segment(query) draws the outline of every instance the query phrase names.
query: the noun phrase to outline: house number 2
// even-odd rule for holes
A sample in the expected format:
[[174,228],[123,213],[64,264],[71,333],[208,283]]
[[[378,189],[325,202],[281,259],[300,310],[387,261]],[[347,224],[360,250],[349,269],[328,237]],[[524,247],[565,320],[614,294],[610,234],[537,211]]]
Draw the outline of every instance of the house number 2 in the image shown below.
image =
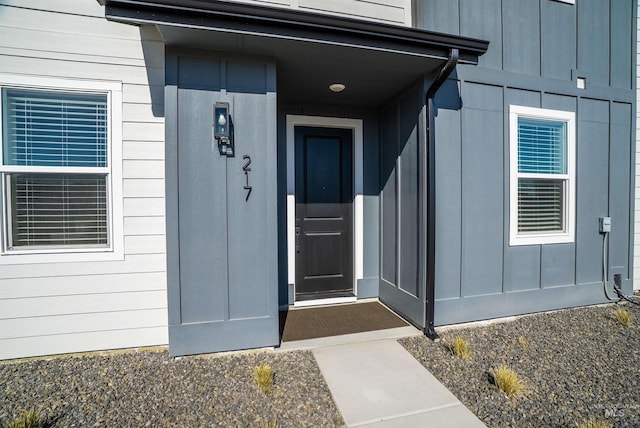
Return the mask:
[[250,156],[248,155],[243,155],[242,159],[246,161],[247,162],[243,165],[242,169],[245,175],[245,184],[244,188],[247,192],[245,199],[247,202],[249,198],[252,190],[252,186],[249,185],[249,173],[251,170],[250,166],[252,161]]

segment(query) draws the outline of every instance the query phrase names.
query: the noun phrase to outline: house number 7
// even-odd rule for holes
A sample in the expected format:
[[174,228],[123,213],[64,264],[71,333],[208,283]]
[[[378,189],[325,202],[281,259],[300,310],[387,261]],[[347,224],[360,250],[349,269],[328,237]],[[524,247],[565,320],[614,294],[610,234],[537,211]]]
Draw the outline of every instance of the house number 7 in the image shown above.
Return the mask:
[[247,192],[245,199],[247,202],[249,198],[252,190],[252,186],[249,185],[249,173],[251,170],[250,166],[252,161],[250,156],[248,155],[243,155],[242,159],[246,161],[247,162],[243,165],[242,169],[245,175],[245,184],[244,188]]

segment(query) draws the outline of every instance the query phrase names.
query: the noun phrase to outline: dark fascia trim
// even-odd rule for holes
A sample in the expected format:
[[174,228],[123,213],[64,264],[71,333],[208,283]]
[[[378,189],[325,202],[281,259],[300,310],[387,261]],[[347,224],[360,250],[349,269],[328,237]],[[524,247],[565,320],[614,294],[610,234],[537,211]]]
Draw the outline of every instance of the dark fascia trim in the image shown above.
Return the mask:
[[187,16],[219,20],[277,28],[288,28],[294,30],[314,30],[321,33],[359,38],[365,40],[378,42],[409,45],[418,48],[445,50],[447,55],[452,47],[458,49],[462,57],[472,60],[464,62],[477,62],[477,57],[485,53],[488,47],[489,41],[393,25],[297,10],[217,0],[97,0],[101,5],[106,6],[106,17],[113,20],[119,20],[118,9],[134,12],[140,23],[165,23],[163,16]]

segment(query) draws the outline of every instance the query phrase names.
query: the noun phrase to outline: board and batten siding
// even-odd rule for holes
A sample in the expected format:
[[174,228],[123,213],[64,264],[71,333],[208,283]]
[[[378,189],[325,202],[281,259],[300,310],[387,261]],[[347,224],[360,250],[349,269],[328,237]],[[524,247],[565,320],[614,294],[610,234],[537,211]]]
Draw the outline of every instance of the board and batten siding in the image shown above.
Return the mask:
[[[635,195],[634,228],[634,290],[640,290],[640,109],[636,108],[636,154]],[[638,7],[636,47],[636,91],[638,103],[640,101],[640,69],[640,1]]]
[[383,22],[397,25],[412,26],[412,0],[295,0],[231,0],[236,2],[262,5],[267,6],[288,8],[311,12],[343,16],[354,18]]
[[[611,215],[612,229],[609,238],[609,282],[620,273],[625,291],[630,290],[633,278],[638,276],[631,268],[633,261],[633,152],[636,93],[634,30],[637,0],[579,0],[573,3],[549,0],[430,0],[417,3],[416,20],[420,28],[484,39],[490,41],[487,53],[481,56],[477,66],[459,65],[454,76],[440,88],[433,103],[437,109],[434,128],[436,143],[436,209],[435,324],[441,325],[606,302],[602,287],[602,258],[603,236],[598,229],[598,217]],[[510,139],[509,112],[512,105],[575,113],[576,145],[575,237],[573,242],[510,246]],[[584,87],[579,86],[578,77],[587,80]]]
[[164,79],[164,44],[153,30],[110,22],[104,18],[104,9],[94,0],[0,0],[0,73],[71,79],[108,80],[122,82],[122,154],[122,182],[113,184],[122,186],[124,243],[124,260],[34,264],[0,264],[0,359],[141,346],[162,345],[167,343],[167,321],[164,178],[164,126],[163,101]]

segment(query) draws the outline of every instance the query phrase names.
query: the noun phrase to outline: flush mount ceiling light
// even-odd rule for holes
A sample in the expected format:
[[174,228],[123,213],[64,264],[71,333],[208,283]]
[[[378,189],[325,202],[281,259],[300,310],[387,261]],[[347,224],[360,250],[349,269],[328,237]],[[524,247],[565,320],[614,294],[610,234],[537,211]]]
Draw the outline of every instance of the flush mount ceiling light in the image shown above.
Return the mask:
[[329,89],[334,92],[342,92],[346,87],[344,84],[340,83],[336,83],[329,85]]

